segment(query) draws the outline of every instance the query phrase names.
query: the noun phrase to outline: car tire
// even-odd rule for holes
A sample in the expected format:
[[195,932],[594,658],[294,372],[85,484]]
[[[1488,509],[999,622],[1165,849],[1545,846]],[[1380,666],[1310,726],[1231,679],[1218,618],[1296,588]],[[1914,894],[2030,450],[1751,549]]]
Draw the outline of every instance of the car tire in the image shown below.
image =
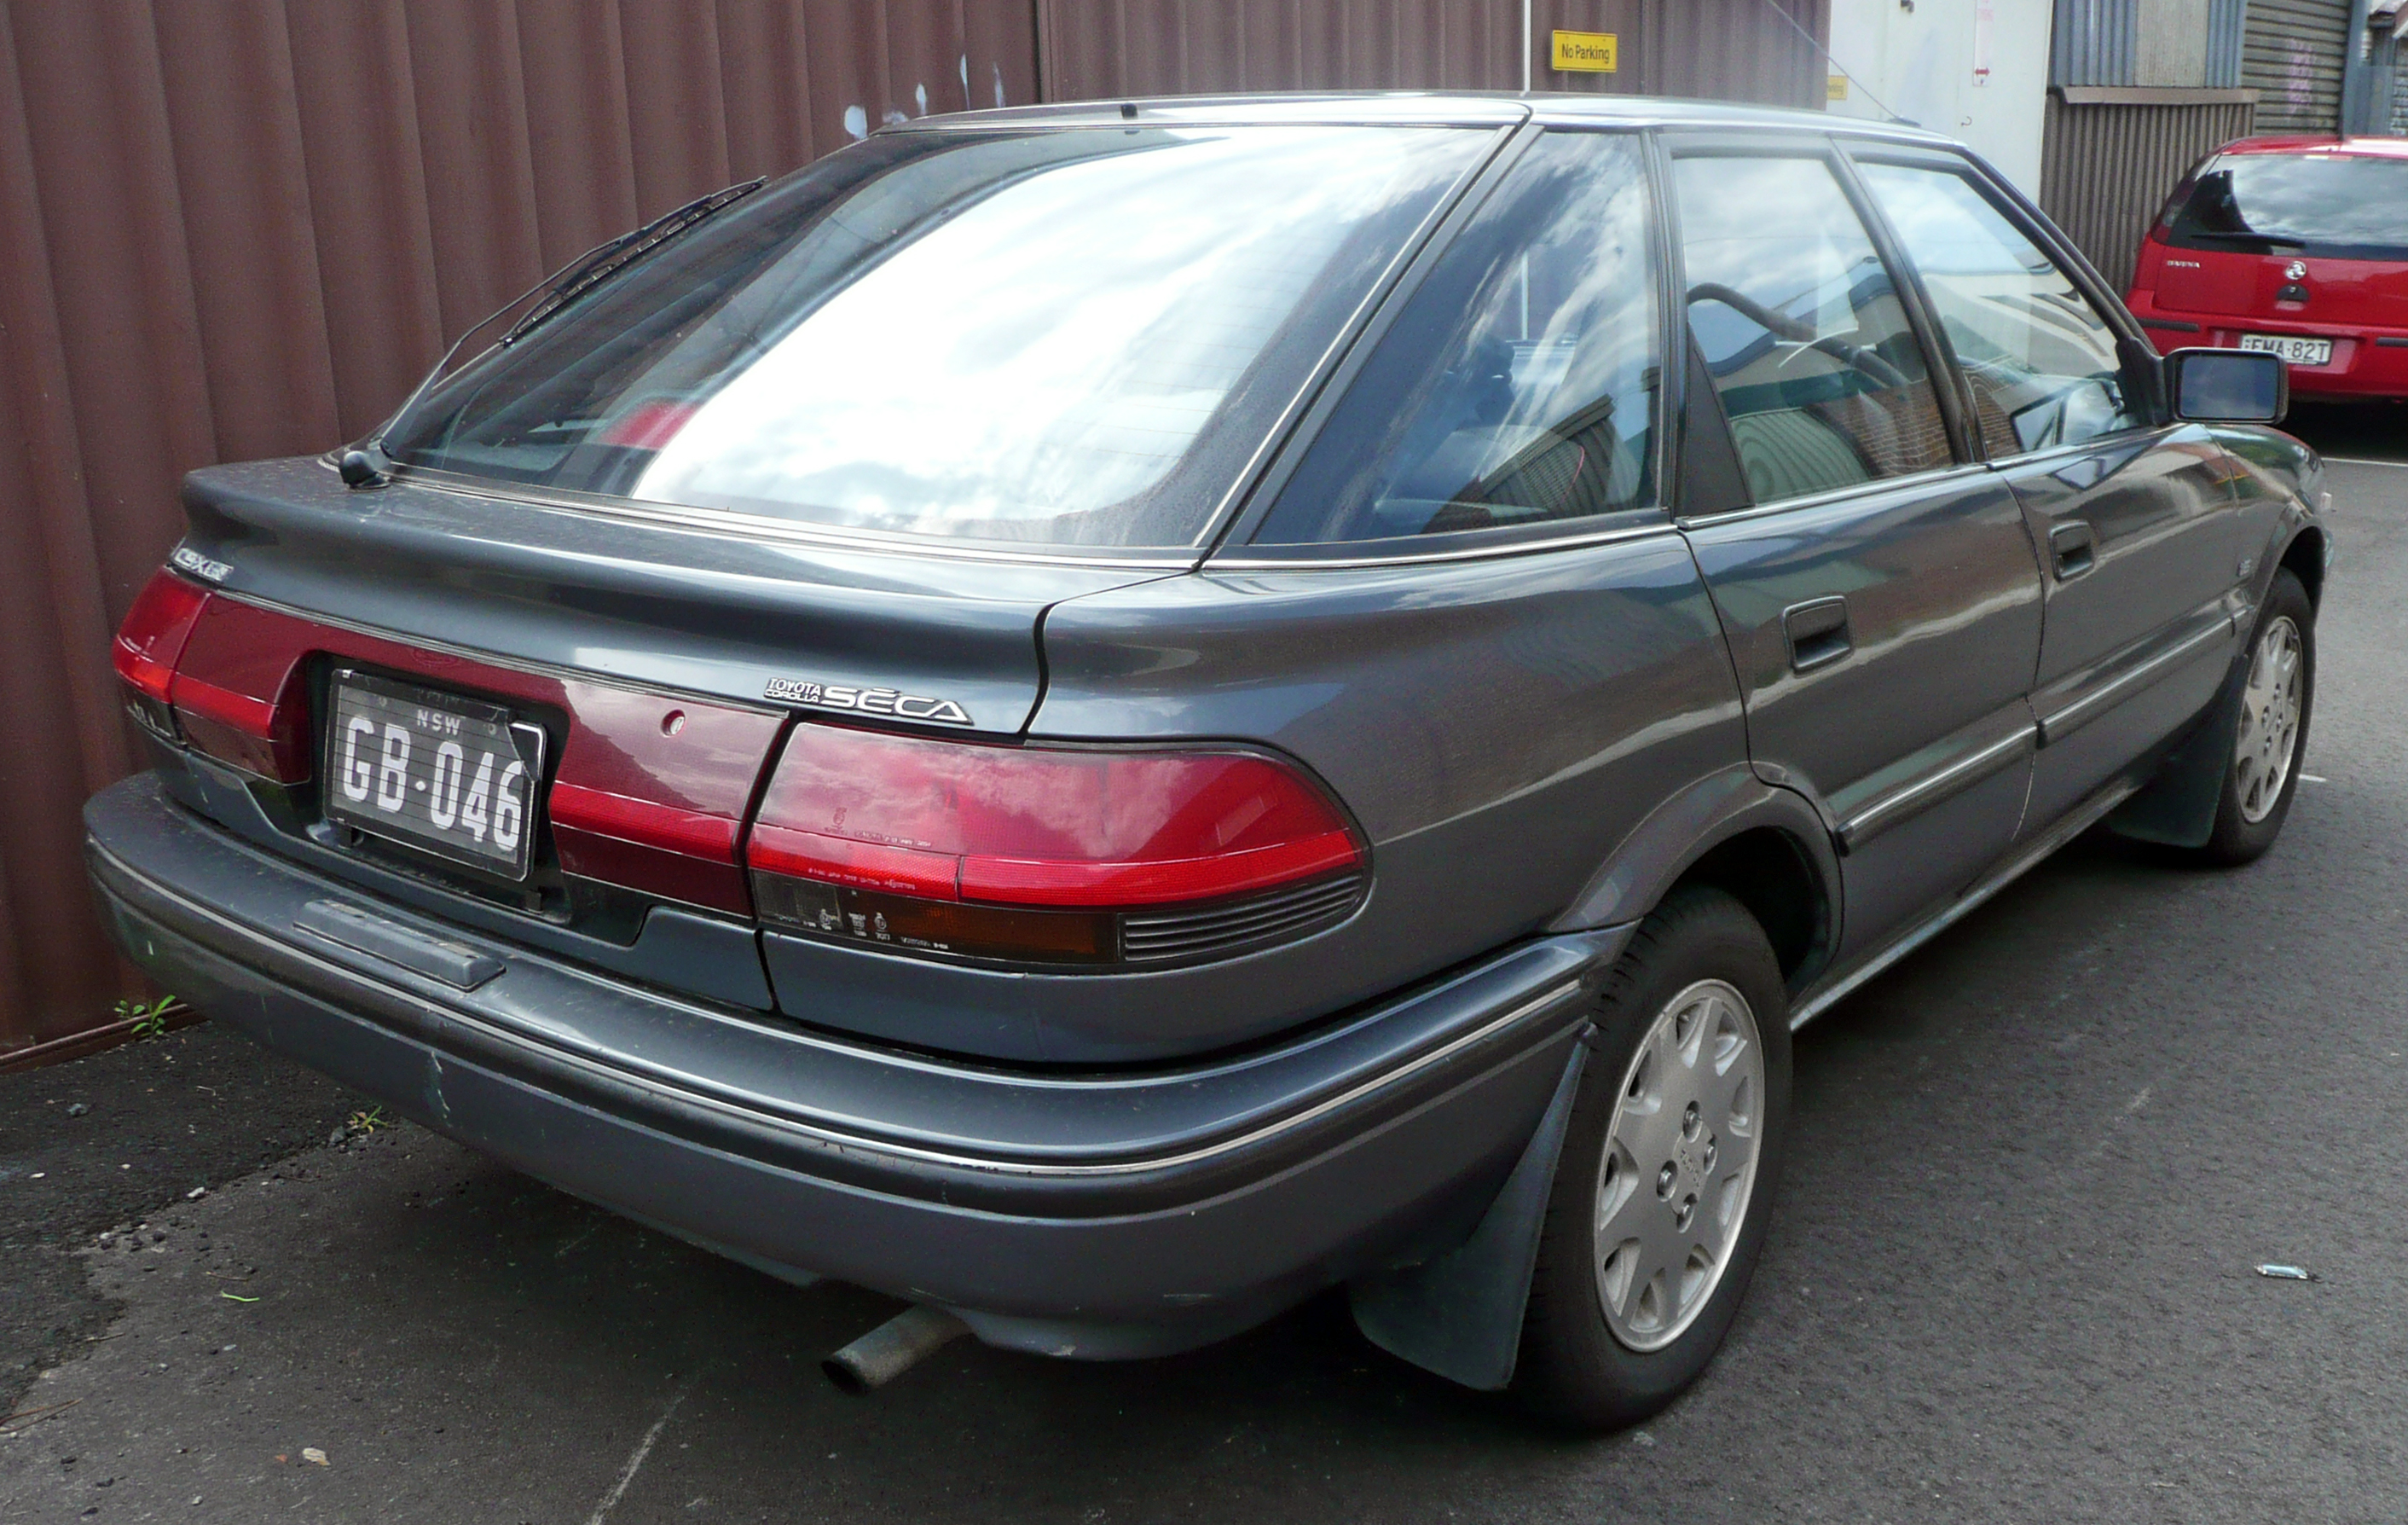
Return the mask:
[[2225,762],[2217,813],[2208,840],[2190,856],[2200,864],[2226,867],[2250,863],[2270,849],[2280,833],[2297,790],[2313,707],[2315,669],[2315,610],[2301,583],[2289,569],[2278,569],[2250,635],[2240,680],[2227,702],[2236,712],[2225,716],[2234,737],[2233,750]]
[[1736,1316],[1762,1245],[1786,1132],[1790,1068],[1786,991],[1776,957],[1758,922],[1728,893],[1695,886],[1677,891],[1641,923],[1601,992],[1591,1047],[1555,1171],[1525,1317],[1514,1390],[1535,1413],[1564,1427],[1591,1433],[1628,1426],[1662,1409],[1705,1369]]

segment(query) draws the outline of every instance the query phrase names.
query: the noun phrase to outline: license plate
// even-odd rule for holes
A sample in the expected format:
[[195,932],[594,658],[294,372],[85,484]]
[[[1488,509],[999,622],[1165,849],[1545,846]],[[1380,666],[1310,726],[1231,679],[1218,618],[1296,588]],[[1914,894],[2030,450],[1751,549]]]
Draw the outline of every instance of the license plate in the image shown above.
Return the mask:
[[325,813],[329,819],[509,878],[523,881],[528,874],[534,821],[534,790],[541,775],[543,732],[497,705],[344,669],[333,674],[326,741]]
[[2287,336],[2247,334],[2240,338],[2237,347],[2243,350],[2273,353],[2295,365],[2314,367],[2327,365],[2331,358],[2332,341],[2328,338],[2311,338]]

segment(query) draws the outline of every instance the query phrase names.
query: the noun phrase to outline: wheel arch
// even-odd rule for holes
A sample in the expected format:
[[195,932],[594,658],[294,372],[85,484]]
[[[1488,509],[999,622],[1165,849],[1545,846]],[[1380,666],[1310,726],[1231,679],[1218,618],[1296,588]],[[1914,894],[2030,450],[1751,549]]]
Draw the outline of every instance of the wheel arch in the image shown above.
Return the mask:
[[1554,929],[1567,930],[1636,922],[1684,884],[1706,884],[1733,895],[1763,927],[1792,991],[1802,988],[1827,967],[1840,938],[1840,871],[1828,825],[1801,794],[1762,782],[1742,763],[1689,784],[1651,813],[1612,852]]
[[2306,591],[2312,609],[2319,610],[2329,553],[2329,533],[2320,525],[2309,525],[2300,527],[2286,545],[2277,560],[2278,567],[2292,571]]

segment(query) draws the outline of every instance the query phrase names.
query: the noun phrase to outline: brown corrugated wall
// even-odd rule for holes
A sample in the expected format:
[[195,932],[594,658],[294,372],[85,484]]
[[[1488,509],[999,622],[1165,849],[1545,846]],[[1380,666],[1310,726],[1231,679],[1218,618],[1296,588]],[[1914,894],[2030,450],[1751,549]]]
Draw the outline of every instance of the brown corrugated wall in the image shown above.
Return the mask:
[[[796,166],[845,142],[849,108],[867,122],[1039,98],[1040,56],[1049,99],[1149,93],[1352,87],[1517,88],[1519,0],[0,0],[0,1060],[94,1029],[135,986],[98,930],[83,887],[79,807],[135,759],[105,654],[113,626],[179,534],[178,479],[208,462],[317,452],[362,433],[399,401],[447,340],[578,252],[663,209],[733,180]],[[1828,0],[1536,0],[1537,87],[1621,90],[1804,104],[1819,101]],[[1544,65],[1554,26],[1618,33],[1623,66],[1612,77],[1555,75]]]
[[183,471],[212,461],[317,452],[363,432],[396,404],[452,337],[583,249],[651,215],[738,179],[790,168],[845,142],[848,107],[867,120],[1036,98],[1033,12],[990,0],[7,0],[0,5],[0,1055],[96,1028],[133,986],[103,940],[83,888],[79,811],[84,796],[124,774],[135,756],[105,655],[108,632],[180,531],[176,485]]
[[[1521,89],[1520,0],[1039,0],[1043,80],[1048,98],[1072,99],[1130,94],[1351,88],[1506,90]],[[1814,39],[1828,36],[1828,0],[1532,0],[1533,89],[1701,96],[1806,107],[1823,102],[1826,73]],[[1558,28],[1616,35],[1620,67],[1612,75],[1554,72],[1549,65],[1550,32]]]

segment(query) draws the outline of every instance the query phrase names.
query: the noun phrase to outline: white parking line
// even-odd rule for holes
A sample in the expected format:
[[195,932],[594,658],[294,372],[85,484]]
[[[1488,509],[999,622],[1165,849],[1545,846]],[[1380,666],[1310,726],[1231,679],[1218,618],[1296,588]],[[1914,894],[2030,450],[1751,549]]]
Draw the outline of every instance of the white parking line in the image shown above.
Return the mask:
[[589,1518],[588,1525],[600,1525],[624,1495],[646,1460],[663,1430],[691,1389],[690,1382],[687,1387],[679,1390],[657,1419],[642,1437],[615,1483],[599,1503]]
[[2408,461],[2398,461],[2344,457],[2326,456],[2327,464],[2400,468],[2408,468]]

